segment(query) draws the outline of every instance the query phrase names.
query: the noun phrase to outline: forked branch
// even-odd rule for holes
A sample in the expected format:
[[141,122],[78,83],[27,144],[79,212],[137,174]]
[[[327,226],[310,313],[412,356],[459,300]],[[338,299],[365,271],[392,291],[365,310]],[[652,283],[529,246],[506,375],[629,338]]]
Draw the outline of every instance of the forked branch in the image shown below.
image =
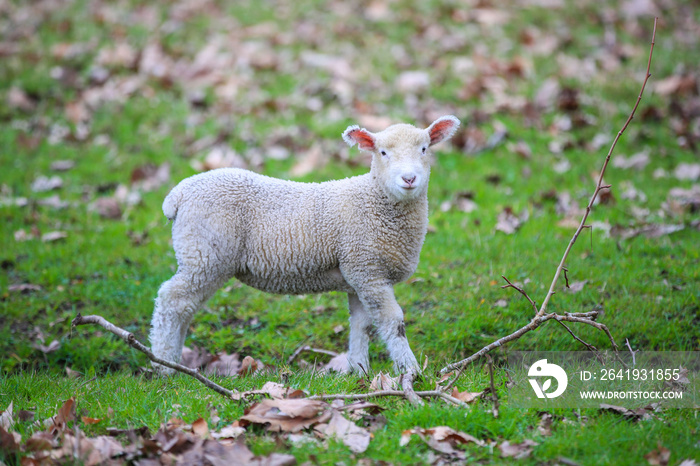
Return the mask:
[[564,326],[571,336],[590,350],[596,351],[595,347],[587,343],[576,335],[564,322],[580,323],[592,326],[597,329],[603,331],[609,339],[614,350],[618,352],[618,348],[607,326],[594,321],[598,311],[583,313],[567,313],[563,316],[555,313],[545,313],[551,298],[555,293],[555,289],[562,271],[566,275],[567,270],[565,264],[571,250],[584,228],[590,227],[585,224],[595,201],[601,190],[610,188],[610,185],[603,185],[603,178],[614,150],[618,141],[634,117],[642,97],[645,87],[650,76],[650,72],[658,18],[655,18],[650,49],[645,77],[635,104],[625,123],[617,134],[607,154],[599,174],[595,188],[581,219],[580,223],[563,254],[555,273],[548,292],[539,309],[533,299],[521,288],[515,285],[503,275],[503,279],[508,283],[502,288],[513,288],[524,296],[530,303],[535,311],[535,315],[529,323],[511,334],[506,336],[491,343],[467,358],[448,365],[441,369],[441,373],[446,373],[456,369],[460,369],[456,376],[448,386],[452,385],[461,374],[464,367],[468,364],[475,361],[490,351],[507,343],[518,339],[526,333],[534,330],[547,321],[554,319]]

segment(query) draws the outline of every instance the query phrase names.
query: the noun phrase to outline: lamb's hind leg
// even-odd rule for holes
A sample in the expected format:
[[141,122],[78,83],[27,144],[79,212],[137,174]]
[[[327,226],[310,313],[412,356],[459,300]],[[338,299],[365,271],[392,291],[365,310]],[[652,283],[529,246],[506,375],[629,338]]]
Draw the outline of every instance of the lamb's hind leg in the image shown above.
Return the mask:
[[[200,276],[179,269],[175,276],[161,285],[155,305],[150,338],[153,353],[160,358],[174,362],[179,363],[181,358],[182,350],[189,325],[195,312],[203,305],[226,280],[202,281]],[[173,370],[154,363],[155,368],[162,373],[171,374]]]

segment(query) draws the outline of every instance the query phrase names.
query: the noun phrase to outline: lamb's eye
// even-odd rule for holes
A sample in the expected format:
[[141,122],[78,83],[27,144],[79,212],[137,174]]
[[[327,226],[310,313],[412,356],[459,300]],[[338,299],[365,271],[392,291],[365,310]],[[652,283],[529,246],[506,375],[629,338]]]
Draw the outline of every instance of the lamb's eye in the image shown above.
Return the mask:
[[381,155],[386,156],[387,154],[388,153],[384,150],[382,150],[381,153]]
[[422,153],[425,154],[426,152],[426,147],[423,147],[422,149]]

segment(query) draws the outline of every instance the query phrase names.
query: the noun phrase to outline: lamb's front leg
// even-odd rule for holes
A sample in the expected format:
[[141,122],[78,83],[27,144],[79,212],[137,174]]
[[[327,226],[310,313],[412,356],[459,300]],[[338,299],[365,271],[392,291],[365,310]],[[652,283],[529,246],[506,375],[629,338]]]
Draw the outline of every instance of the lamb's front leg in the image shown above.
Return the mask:
[[348,297],[350,314],[350,333],[349,342],[348,361],[351,371],[362,374],[366,373],[370,370],[368,349],[369,343],[369,335],[372,325],[372,320],[366,311],[362,303],[357,295],[352,293],[348,293]]
[[415,373],[419,372],[419,366],[407,340],[403,312],[395,298],[393,288],[388,286],[372,287],[363,290],[358,293],[360,299],[365,309],[376,325],[379,335],[385,343],[397,371],[404,372],[411,370]]

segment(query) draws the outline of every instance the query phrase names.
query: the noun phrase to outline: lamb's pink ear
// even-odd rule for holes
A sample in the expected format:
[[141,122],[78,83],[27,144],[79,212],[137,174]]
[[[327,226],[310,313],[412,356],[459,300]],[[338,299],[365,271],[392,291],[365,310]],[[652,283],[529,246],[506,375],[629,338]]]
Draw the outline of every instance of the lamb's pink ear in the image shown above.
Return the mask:
[[355,125],[347,128],[342,136],[344,141],[351,147],[357,143],[359,148],[366,151],[373,151],[375,148],[375,139],[373,134],[365,129]]
[[430,136],[430,144],[431,146],[448,139],[452,137],[460,125],[460,121],[455,117],[451,115],[443,116],[434,121],[427,129]]

